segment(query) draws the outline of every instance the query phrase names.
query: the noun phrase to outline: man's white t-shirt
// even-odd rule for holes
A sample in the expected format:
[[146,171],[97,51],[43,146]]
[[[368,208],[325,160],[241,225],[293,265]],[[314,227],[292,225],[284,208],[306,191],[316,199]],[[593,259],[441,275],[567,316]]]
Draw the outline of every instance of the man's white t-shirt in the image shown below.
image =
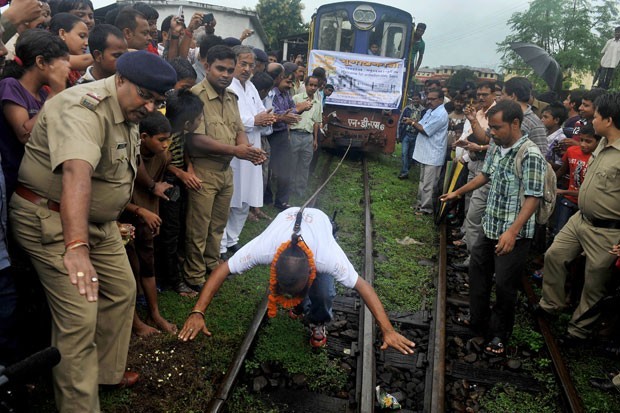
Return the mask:
[[[336,281],[349,288],[353,288],[357,281],[358,275],[342,249],[337,243],[332,234],[332,227],[329,217],[320,210],[312,208],[306,208],[303,212],[300,234],[314,255],[317,273],[322,273],[332,275]],[[277,250],[281,244],[291,239],[294,225],[299,207],[294,207],[281,212],[267,228],[257,237],[244,246],[229,259],[228,263],[231,273],[238,274],[248,270],[257,265],[270,265]]]

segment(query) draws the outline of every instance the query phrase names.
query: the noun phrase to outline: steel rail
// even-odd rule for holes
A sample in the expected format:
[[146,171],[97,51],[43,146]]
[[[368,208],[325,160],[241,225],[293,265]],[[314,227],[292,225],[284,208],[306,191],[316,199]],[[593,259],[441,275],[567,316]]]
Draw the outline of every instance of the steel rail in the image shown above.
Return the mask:
[[445,386],[446,356],[446,308],[447,284],[447,243],[446,224],[442,222],[439,228],[439,258],[436,291],[436,297],[434,305],[433,332],[433,340],[432,353],[429,357],[433,364],[428,367],[431,369],[430,382],[431,388],[429,404],[429,411],[436,413],[443,413],[445,410]]
[[[358,401],[359,411],[365,413],[370,413],[374,412],[375,402],[375,386],[376,380],[375,369],[376,365],[375,360],[375,350],[374,346],[375,338],[375,321],[373,316],[368,307],[364,305],[360,312],[359,335],[361,346],[361,353],[358,359],[358,378],[361,374],[361,380],[358,379]],[[364,200],[365,209],[364,214],[365,233],[364,266],[364,279],[372,286],[374,282],[373,243],[372,215],[370,208],[371,203],[368,168],[366,157],[364,157],[363,162]]]
[[[582,413],[585,411],[580,397],[576,389],[569,371],[565,364],[555,339],[548,323],[544,318],[539,316],[538,319],[538,324],[551,358],[555,373],[559,380],[562,394],[571,413]],[[528,300],[530,307],[537,303],[537,298],[531,285],[525,277],[521,277],[522,284]]]

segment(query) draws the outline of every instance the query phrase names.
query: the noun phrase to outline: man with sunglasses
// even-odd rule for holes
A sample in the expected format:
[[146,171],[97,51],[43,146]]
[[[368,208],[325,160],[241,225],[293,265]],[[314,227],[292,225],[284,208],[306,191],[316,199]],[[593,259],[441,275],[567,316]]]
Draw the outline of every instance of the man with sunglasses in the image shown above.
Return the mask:
[[139,162],[138,153],[139,142],[138,123],[164,101],[164,95],[176,84],[176,72],[167,62],[145,50],[123,54],[117,61],[117,75],[68,89],[45,104],[27,144],[18,179],[18,185],[10,205],[10,221],[17,241],[29,254],[45,290],[52,315],[52,345],[59,349],[62,359],[52,372],[57,407],[60,412],[99,412],[98,385],[131,385],[137,381],[138,374],[125,371],[136,292],[136,285],[124,248],[116,220],[130,199]]

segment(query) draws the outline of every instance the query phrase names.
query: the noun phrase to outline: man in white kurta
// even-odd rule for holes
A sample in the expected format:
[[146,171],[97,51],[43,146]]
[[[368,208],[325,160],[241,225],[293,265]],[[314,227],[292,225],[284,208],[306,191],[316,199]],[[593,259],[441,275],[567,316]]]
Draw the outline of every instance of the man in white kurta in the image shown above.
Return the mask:
[[[248,216],[250,207],[261,207],[263,203],[263,178],[261,165],[255,165],[251,162],[234,157],[231,162],[231,167],[233,171],[233,183],[234,187],[229,216],[220,247],[220,253],[225,254],[229,248],[233,252],[239,248],[237,245],[239,237]],[[250,144],[261,149],[261,128],[270,126],[274,119],[273,115],[267,112],[253,83],[249,81],[255,64],[255,57],[252,49],[246,46],[237,46],[233,48],[237,57],[234,78],[229,88],[238,96],[238,105],[242,121]]]

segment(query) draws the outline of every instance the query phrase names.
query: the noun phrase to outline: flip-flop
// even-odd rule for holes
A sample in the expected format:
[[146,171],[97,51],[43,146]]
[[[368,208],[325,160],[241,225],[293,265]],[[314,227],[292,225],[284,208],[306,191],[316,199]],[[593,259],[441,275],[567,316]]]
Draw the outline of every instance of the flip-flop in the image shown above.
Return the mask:
[[501,357],[505,355],[505,350],[504,345],[499,337],[494,337],[486,346],[484,350],[485,354],[496,357]]

